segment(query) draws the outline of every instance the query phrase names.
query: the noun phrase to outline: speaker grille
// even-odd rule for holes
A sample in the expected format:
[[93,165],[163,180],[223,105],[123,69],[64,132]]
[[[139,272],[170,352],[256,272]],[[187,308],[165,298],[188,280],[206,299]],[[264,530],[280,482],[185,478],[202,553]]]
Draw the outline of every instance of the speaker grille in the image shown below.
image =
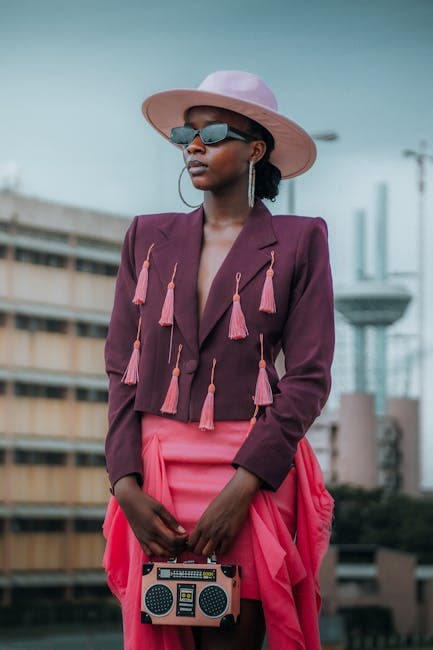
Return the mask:
[[199,596],[199,606],[203,614],[211,618],[216,618],[223,615],[228,606],[228,598],[224,589],[217,585],[209,585],[202,590]]
[[166,616],[171,610],[174,603],[174,597],[172,591],[165,584],[154,584],[148,588],[145,594],[144,601],[145,606],[149,613],[155,616]]

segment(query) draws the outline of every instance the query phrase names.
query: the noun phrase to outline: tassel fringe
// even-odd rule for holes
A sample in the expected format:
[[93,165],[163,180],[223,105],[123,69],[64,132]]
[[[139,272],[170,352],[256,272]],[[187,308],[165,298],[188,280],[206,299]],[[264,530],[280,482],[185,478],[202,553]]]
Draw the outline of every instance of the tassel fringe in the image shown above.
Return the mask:
[[254,413],[252,417],[249,422],[249,427],[246,436],[247,437],[256,423],[257,421],[257,416],[259,408],[259,407],[257,404],[255,407]]
[[216,361],[216,359],[213,359],[213,362],[211,374],[211,382],[208,387],[208,392],[204,401],[201,413],[199,425],[199,430],[214,430],[214,396],[216,388],[214,382],[214,376]]
[[172,277],[170,281],[167,286],[167,290],[164,302],[162,308],[159,323],[162,326],[169,326],[173,325],[174,319],[174,287],[175,289],[174,279],[176,272],[177,268],[177,264],[176,262],[174,269]]
[[134,342],[133,349],[131,356],[126,369],[120,381],[128,385],[136,385],[139,381],[139,371],[140,349],[141,346],[140,341],[141,317],[139,320],[136,339]]
[[261,358],[259,364],[259,370],[256,384],[254,400],[254,404],[260,406],[265,406],[273,403],[273,395],[266,369],[266,363],[263,356],[263,334],[260,334],[261,352]]
[[179,394],[179,387],[178,378],[180,374],[179,364],[180,356],[182,348],[182,344],[179,345],[177,360],[175,367],[172,372],[172,376],[170,382],[164,402],[160,409],[162,413],[176,414],[177,410]]
[[152,243],[148,250],[146,259],[144,261],[139,276],[136,287],[135,293],[132,302],[137,305],[144,304],[146,300],[147,294],[148,282],[148,278],[150,263],[150,255],[151,251],[155,244]]
[[258,310],[267,313],[276,313],[276,307],[274,293],[273,280],[274,272],[273,267],[275,259],[275,255],[274,251],[271,251],[271,264],[269,268],[266,272],[266,276],[263,287],[262,291],[260,305]]
[[241,273],[236,273],[236,290],[233,296],[233,303],[231,316],[229,326],[229,338],[233,340],[239,340],[245,338],[249,333],[246,325],[246,321],[240,304],[239,285]]

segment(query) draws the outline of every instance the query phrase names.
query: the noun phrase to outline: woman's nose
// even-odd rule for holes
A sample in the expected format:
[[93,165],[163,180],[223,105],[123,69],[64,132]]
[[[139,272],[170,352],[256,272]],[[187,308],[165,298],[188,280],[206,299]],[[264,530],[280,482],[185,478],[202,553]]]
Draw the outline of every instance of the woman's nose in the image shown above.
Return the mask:
[[192,141],[188,146],[187,144],[186,151],[189,153],[193,153],[197,151],[202,151],[206,148],[202,141],[199,134],[196,134],[196,135]]

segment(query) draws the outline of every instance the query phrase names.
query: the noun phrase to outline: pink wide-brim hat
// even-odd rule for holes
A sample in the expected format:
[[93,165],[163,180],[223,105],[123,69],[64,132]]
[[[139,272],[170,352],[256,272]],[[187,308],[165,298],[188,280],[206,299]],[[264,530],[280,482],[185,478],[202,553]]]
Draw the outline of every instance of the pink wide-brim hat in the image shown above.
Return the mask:
[[270,132],[275,142],[275,147],[270,156],[270,162],[279,169],[283,178],[293,178],[307,171],[313,164],[316,158],[316,148],[313,140],[298,124],[279,113],[275,97],[264,81],[254,74],[240,71],[218,71],[207,76],[197,89],[176,89],[159,92],[148,97],[142,104],[143,115],[160,134],[169,139],[172,127],[183,125],[186,111],[193,106],[209,106],[221,108],[236,112],[257,122]]

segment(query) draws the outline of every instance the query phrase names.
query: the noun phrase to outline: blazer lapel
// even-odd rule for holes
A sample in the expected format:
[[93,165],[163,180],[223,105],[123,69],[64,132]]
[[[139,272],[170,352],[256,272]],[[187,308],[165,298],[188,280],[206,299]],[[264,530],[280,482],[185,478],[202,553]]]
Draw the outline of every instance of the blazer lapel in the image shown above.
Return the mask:
[[178,264],[174,281],[175,285],[174,294],[174,319],[185,341],[193,353],[198,354],[198,322],[197,281],[202,239],[203,219],[203,211],[201,207],[189,214],[173,215],[173,220],[169,227],[165,226],[160,228],[163,238],[160,244],[156,245],[152,252],[152,258],[162,286],[161,299],[161,309],[164,299],[168,284],[171,279],[175,263]]
[[[272,215],[262,202],[258,201],[252,210],[244,226],[233,244],[215,277],[212,283],[200,323],[199,332],[199,345],[201,346],[216,323],[230,306],[235,289],[235,277],[237,272],[242,273],[239,288],[240,292],[265,265],[270,263],[270,253],[269,249],[277,240],[272,224]],[[257,299],[259,304],[260,295]]]

